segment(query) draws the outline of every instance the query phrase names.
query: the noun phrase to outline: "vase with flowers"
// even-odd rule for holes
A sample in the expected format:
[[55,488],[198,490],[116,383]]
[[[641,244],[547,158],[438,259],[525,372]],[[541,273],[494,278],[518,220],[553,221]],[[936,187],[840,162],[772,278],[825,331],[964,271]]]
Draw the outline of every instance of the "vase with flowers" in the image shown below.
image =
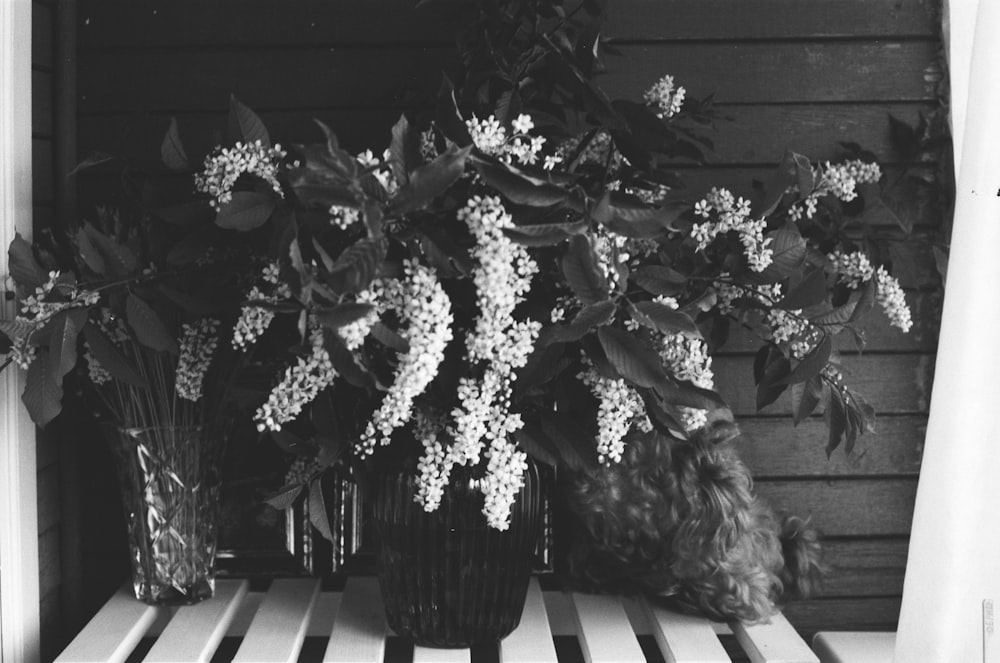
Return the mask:
[[[285,504],[306,490],[315,502],[322,472],[337,463],[355,467],[371,492],[382,588],[391,627],[421,644],[460,646],[499,639],[517,625],[537,529],[537,465],[551,465],[581,476],[611,476],[631,458],[717,457],[712,446],[737,435],[737,424],[717,390],[711,360],[736,325],[758,336],[762,345],[754,363],[757,407],[764,408],[791,388],[796,423],[823,404],[830,430],[828,449],[849,448],[873,423],[874,409],[846,385],[838,369],[833,336],[857,331],[859,322],[878,305],[904,333],[911,322],[899,283],[867,254],[853,229],[864,222],[864,200],[879,196],[880,167],[859,150],[848,150],[842,162],[818,164],[791,152],[754,196],[742,197],[719,187],[692,197],[675,168],[697,164],[710,146],[711,99],[689,99],[669,75],[651,83],[642,100],[610,100],[594,81],[603,65],[602,2],[584,2],[567,10],[559,0],[484,2],[461,38],[459,74],[443,83],[433,111],[407,113],[392,127],[385,152],[348,153],[331,128],[318,124],[318,143],[282,149],[255,113],[234,98],[230,110],[231,141],[208,151],[194,169],[173,122],[163,143],[165,166],[194,174],[196,199],[150,210],[150,216],[188,233],[172,256],[176,269],[195,269],[232,239],[252,248],[236,315],[221,324],[242,361],[282,364],[251,411],[256,427],[310,460],[274,501]],[[42,338],[33,330],[11,335],[22,364],[24,339]],[[774,582],[768,574],[754,604],[770,602]],[[747,614],[728,596],[721,617]],[[52,356],[54,331],[45,331],[46,355]],[[645,452],[666,440],[674,450]],[[657,591],[689,591],[670,584]]]
[[220,338],[223,328],[231,328],[239,308],[230,302],[243,289],[232,263],[236,255],[207,257],[199,264],[178,268],[170,259],[172,239],[148,219],[131,220],[101,209],[95,223],[86,223],[61,242],[38,241],[33,245],[18,236],[9,247],[9,264],[19,301],[15,319],[0,321],[0,327],[9,343],[9,360],[27,372],[23,401],[35,422],[43,428],[61,413],[63,398],[84,395],[103,416],[102,426],[116,462],[127,523],[135,597],[151,604],[177,604],[198,602],[213,595],[221,467],[232,414],[227,404],[240,356]]

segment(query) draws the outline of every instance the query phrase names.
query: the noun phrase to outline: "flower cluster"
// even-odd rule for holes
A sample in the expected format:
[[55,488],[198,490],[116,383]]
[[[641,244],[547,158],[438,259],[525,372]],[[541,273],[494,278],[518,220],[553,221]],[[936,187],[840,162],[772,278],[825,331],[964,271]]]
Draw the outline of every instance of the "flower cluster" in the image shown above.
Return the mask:
[[[860,160],[850,160],[839,164],[826,163],[813,167],[812,178],[815,184],[813,190],[807,194],[798,192],[806,197],[799,203],[792,205],[789,209],[789,216],[795,222],[803,217],[811,219],[815,216],[819,199],[830,194],[841,201],[850,202],[857,197],[857,184],[874,183],[880,179],[882,174],[878,164],[864,162]],[[791,187],[791,191],[797,191],[798,185]]]
[[[546,139],[541,136],[531,136],[530,132],[534,129],[534,123],[529,115],[521,114],[512,123],[513,134],[508,138],[506,129],[493,114],[484,119],[474,116],[465,123],[476,148],[485,154],[497,157],[508,163],[514,161],[521,165],[533,165],[537,163]],[[543,169],[552,170],[562,159],[557,155],[549,155],[544,157]]]
[[414,435],[424,448],[424,452],[417,464],[418,477],[415,499],[427,512],[434,512],[440,504],[455,462],[451,447],[446,449],[439,437],[444,428],[442,423],[423,412],[418,410],[414,416]]
[[643,428],[648,428],[649,423],[644,404],[639,394],[622,379],[613,379],[604,377],[591,367],[577,375],[579,379],[588,386],[599,402],[597,417],[598,426],[597,447],[598,459],[602,464],[619,463],[624,452],[625,438],[634,423]]
[[877,286],[876,300],[883,309],[892,325],[900,329],[903,333],[907,333],[912,325],[911,313],[902,289],[897,279],[889,274],[881,265],[877,270],[875,275]]
[[481,481],[481,491],[485,497],[483,510],[488,525],[500,531],[506,531],[509,527],[512,507],[525,481],[524,476],[527,469],[527,456],[505,437],[496,437],[492,441],[489,449],[486,453],[488,461],[485,475]]
[[195,176],[196,190],[211,196],[211,204],[217,212],[222,206],[232,201],[233,189],[238,179],[244,175],[252,175],[266,182],[279,197],[283,197],[283,193],[278,177],[282,161],[288,154],[277,144],[273,147],[267,147],[259,140],[252,143],[237,142],[232,148],[219,148],[205,158],[203,171]]
[[356,450],[361,457],[370,455],[378,442],[387,446],[393,431],[411,419],[413,407],[413,399],[424,391],[436,375],[447,345],[452,339],[452,322],[451,301],[439,283],[433,270],[414,261],[404,263],[405,280],[391,280],[384,284],[385,305],[397,312],[404,326],[400,334],[410,347],[400,358],[393,382],[379,407],[367,424],[356,445]]
[[211,318],[204,318],[192,323],[187,323],[182,326],[180,345],[180,354],[176,371],[175,388],[178,397],[192,401],[198,401],[202,395],[202,383],[218,344],[217,332],[221,322]]
[[256,411],[254,418],[259,431],[280,431],[283,425],[295,419],[316,396],[330,385],[337,376],[328,352],[324,346],[322,329],[315,329],[310,335],[311,350],[308,356],[298,358],[295,364],[287,368],[281,381],[271,391],[267,401]]
[[[658,349],[662,364],[675,379],[689,382],[700,389],[714,389],[714,374],[712,370],[712,360],[707,343],[700,338],[690,337],[680,333],[661,335]],[[695,431],[707,422],[707,412],[702,409],[681,406],[680,410],[683,424],[686,431]],[[667,297],[659,297],[655,301],[677,309],[677,301]]]
[[840,251],[836,251],[828,255],[838,279],[851,289],[856,289],[863,283],[869,282],[874,275],[875,270],[869,259],[863,252],[857,251],[847,254]]
[[242,307],[240,316],[235,325],[232,338],[233,348],[245,350],[254,344],[257,340],[268,328],[274,319],[276,313],[272,310],[255,302],[274,304],[283,299],[287,299],[291,293],[288,285],[282,282],[280,276],[280,268],[277,263],[273,262],[264,267],[262,275],[263,286],[255,285],[247,294],[246,298],[249,303]]
[[[745,258],[752,271],[763,272],[773,261],[773,251],[770,247],[771,239],[763,236],[767,221],[763,219],[751,219],[750,202],[742,197],[737,199],[726,189],[713,188],[706,197],[695,205],[695,213],[707,221],[693,225],[690,236],[696,241],[698,251],[704,251],[718,236],[731,232],[736,232],[743,246]],[[715,221],[710,220],[714,211],[716,217]]]
[[680,112],[686,93],[685,88],[680,86],[675,87],[674,77],[666,74],[644,93],[645,102],[657,109],[657,115],[661,118],[669,118]]

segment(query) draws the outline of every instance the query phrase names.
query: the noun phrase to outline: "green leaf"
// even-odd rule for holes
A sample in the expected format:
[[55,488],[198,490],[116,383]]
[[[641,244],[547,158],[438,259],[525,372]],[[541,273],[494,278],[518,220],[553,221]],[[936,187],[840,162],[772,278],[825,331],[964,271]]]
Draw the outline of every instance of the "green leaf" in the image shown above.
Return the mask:
[[781,352],[778,348],[772,345],[765,345],[755,356],[754,367],[755,381],[757,385],[756,402],[756,407],[758,411],[771,404],[788,388],[788,384],[782,381],[791,374],[790,362]]
[[176,342],[156,312],[144,301],[134,294],[130,293],[126,299],[126,319],[140,343],[154,350],[178,354],[178,349]]
[[802,383],[793,385],[792,389],[793,397],[793,421],[796,426],[812,414],[819,403],[822,395],[823,385],[822,379],[820,375],[815,375]]
[[416,161],[412,158],[414,149],[412,132],[407,119],[405,115],[401,115],[399,119],[393,127],[388,159],[392,174],[400,186],[405,186],[409,181],[410,164]]
[[558,455],[563,465],[572,471],[582,472],[595,469],[599,466],[595,445],[592,437],[581,430],[578,424],[566,416],[555,413],[543,412],[540,416],[542,435],[546,437],[558,451]]
[[267,148],[272,147],[268,131],[259,117],[248,107],[239,101],[235,96],[231,96],[228,120],[228,127],[231,138],[234,142],[240,140],[252,144],[259,140],[263,146]]
[[285,486],[276,493],[264,499],[264,502],[277,510],[282,511],[292,506],[305,489],[303,485],[293,485],[289,486]]
[[565,202],[569,197],[569,192],[546,180],[530,176],[505,164],[476,158],[473,162],[480,175],[487,184],[498,191],[506,198],[516,204],[537,207],[548,207]]
[[201,317],[206,317],[219,314],[220,306],[208,299],[198,296],[185,293],[163,283],[161,283],[156,288],[158,292],[175,304],[182,310],[194,316]]
[[377,275],[380,267],[386,255],[387,245],[385,238],[362,238],[343,251],[330,271],[328,285],[339,292],[352,292],[356,293],[366,289]]
[[322,536],[330,542],[335,543],[331,528],[324,492],[323,481],[322,476],[311,482],[309,488],[308,507],[310,522]]
[[604,225],[617,234],[635,238],[653,238],[663,235],[665,231],[676,230],[675,223],[688,206],[677,204],[670,204],[657,207],[642,206],[630,207],[623,204],[612,204],[609,208],[610,217]]
[[86,309],[77,309],[73,311],[64,310],[54,316],[48,325],[49,331],[48,357],[49,361],[48,371],[57,385],[62,386],[63,377],[73,369],[77,361],[77,338],[86,319],[87,313]]
[[824,302],[827,296],[827,288],[825,271],[821,266],[810,270],[804,277],[775,307],[784,310],[797,310],[806,309]]
[[674,406],[683,406],[711,411],[719,409],[728,409],[727,405],[720,395],[713,390],[699,387],[688,381],[680,380],[672,380],[657,385],[655,391],[668,403]]
[[834,451],[840,444],[843,437],[847,424],[847,416],[842,395],[839,390],[832,387],[829,391],[828,403],[824,414],[828,429],[828,441],[826,449],[827,456],[830,457]]
[[617,304],[609,299],[583,307],[569,324],[546,327],[543,331],[538,341],[538,345],[546,345],[556,343],[572,342],[578,340],[595,328],[608,324],[613,320],[617,309]]
[[420,167],[411,174],[408,183],[401,187],[390,203],[389,214],[400,214],[422,208],[446,191],[464,172],[466,160],[472,147],[458,148],[454,146],[430,162]]
[[631,309],[632,316],[635,321],[645,326],[659,331],[665,334],[681,334],[690,338],[701,338],[702,334],[692,318],[685,313],[660,303],[648,301],[634,303]]
[[99,275],[104,275],[106,271],[106,266],[103,258],[91,241],[84,228],[79,228],[76,234],[77,248],[80,256],[84,263],[90,270]]
[[81,171],[96,167],[103,164],[117,160],[119,157],[100,151],[96,151],[91,153],[77,164],[67,175],[67,177],[74,175]]
[[405,353],[409,351],[409,344],[405,338],[381,322],[375,322],[370,333],[373,338],[384,345],[395,350],[400,353]]
[[825,335],[822,341],[798,363],[789,375],[780,380],[775,384],[791,384],[804,382],[819,374],[826,366],[829,361],[832,351],[832,339],[831,335]]
[[51,367],[46,350],[41,349],[28,368],[25,387],[22,396],[22,401],[26,407],[33,422],[40,427],[45,428],[62,410],[61,400],[63,392],[60,384],[61,380],[57,381]]
[[629,279],[651,294],[656,295],[674,295],[683,289],[687,282],[687,277],[673,269],[667,267],[654,265],[648,265],[639,268],[629,275]]
[[205,200],[198,200],[160,208],[154,208],[149,211],[156,218],[170,224],[183,226],[204,224],[210,222],[215,214],[211,206]]
[[585,220],[575,222],[525,225],[520,225],[502,229],[502,231],[508,238],[520,244],[531,247],[548,246],[558,244],[572,236],[586,231],[588,225]]
[[85,233],[93,246],[101,256],[108,273],[114,276],[130,276],[138,270],[138,260],[130,249],[107,236],[88,223],[84,228]]
[[514,400],[518,400],[522,394],[526,393],[533,387],[546,384],[560,374],[574,362],[566,356],[564,344],[556,343],[544,344],[539,340],[523,367],[517,373],[517,378],[514,384],[515,395]]
[[578,299],[584,304],[590,304],[609,299],[609,287],[606,279],[600,270],[589,239],[583,235],[574,235],[570,239],[568,248],[562,259],[562,270],[568,284]]
[[362,303],[344,303],[333,308],[321,311],[316,314],[317,320],[326,327],[335,330],[364,318],[376,309],[372,304]]
[[248,231],[259,227],[266,223],[276,208],[275,202],[270,195],[254,192],[242,191],[233,193],[231,201],[222,205],[215,220],[216,225],[222,228],[243,231]]
[[848,322],[855,322],[871,311],[874,306],[877,296],[877,283],[874,277],[864,284],[861,290],[861,293],[856,302],[853,310],[848,318]]
[[96,361],[116,379],[124,383],[140,388],[146,388],[146,382],[132,362],[128,359],[117,349],[112,341],[98,326],[91,322],[84,324],[83,333],[90,352]]
[[41,286],[48,280],[47,272],[35,259],[31,244],[17,232],[8,249],[8,267],[10,275],[17,285],[32,291]]
[[537,461],[553,467],[558,467],[560,464],[557,450],[544,434],[534,426],[524,426],[513,434],[518,446],[532,458]]
[[348,350],[340,338],[334,334],[327,334],[324,340],[325,345],[337,374],[353,386],[365,389],[374,389],[375,385],[373,377],[367,371],[364,366],[360,365],[354,353]]
[[185,172],[190,170],[190,165],[182,143],[176,118],[172,117],[166,133],[161,144],[160,153],[163,164],[170,170],[176,172]]
[[656,351],[642,343],[627,331],[610,327],[601,327],[598,331],[598,337],[601,345],[614,368],[625,379],[640,387],[651,388],[666,382],[666,378],[659,355]]
[[770,283],[779,281],[798,272],[807,254],[806,242],[795,224],[789,223],[767,235],[772,239],[771,247],[773,251],[772,263],[756,277],[763,282]]

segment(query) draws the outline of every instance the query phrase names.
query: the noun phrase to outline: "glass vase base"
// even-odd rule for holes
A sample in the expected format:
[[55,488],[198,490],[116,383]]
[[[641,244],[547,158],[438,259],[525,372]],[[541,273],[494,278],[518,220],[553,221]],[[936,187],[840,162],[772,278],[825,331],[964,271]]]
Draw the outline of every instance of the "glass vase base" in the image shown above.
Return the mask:
[[151,586],[137,581],[132,584],[137,599],[149,605],[166,606],[192,605],[213,597],[215,585],[214,579],[205,579],[186,586],[171,586],[155,585]]

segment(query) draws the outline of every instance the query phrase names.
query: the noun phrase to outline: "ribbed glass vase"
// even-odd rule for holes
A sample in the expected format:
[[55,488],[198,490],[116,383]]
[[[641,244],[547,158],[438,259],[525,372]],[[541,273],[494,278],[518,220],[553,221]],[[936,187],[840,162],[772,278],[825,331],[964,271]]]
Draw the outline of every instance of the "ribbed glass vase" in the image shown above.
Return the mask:
[[116,458],[127,523],[135,598],[154,605],[179,605],[196,603],[213,596],[214,588],[222,456],[225,445],[224,436],[199,426],[163,426],[140,428],[120,428],[110,441]]
[[377,480],[374,498],[374,521],[376,536],[378,573],[388,624],[397,634],[411,639],[418,645],[448,648],[460,648],[499,641],[517,627],[522,613],[540,529],[541,517],[541,490],[537,467],[529,462],[526,481],[514,505],[509,529],[502,532],[487,526],[482,510],[484,498],[465,468],[456,468],[437,511],[428,514],[414,500],[416,481],[411,473],[386,473]]

